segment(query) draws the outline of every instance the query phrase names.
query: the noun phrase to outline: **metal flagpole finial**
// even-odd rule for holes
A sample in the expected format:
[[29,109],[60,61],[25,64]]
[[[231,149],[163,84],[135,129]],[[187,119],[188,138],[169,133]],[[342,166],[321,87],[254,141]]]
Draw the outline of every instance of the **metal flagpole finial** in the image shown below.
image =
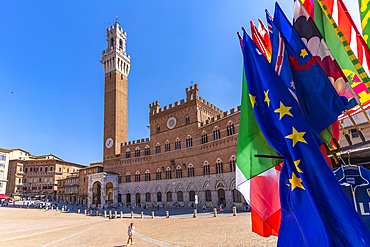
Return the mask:
[[118,21],[118,16],[116,14],[116,24]]

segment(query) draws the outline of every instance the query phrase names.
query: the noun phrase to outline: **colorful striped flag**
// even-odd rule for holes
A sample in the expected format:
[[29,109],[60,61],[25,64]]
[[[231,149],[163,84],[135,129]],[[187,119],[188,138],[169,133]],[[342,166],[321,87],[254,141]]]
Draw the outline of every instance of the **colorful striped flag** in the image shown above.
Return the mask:
[[369,48],[369,43],[370,27],[369,21],[370,15],[370,7],[369,0],[359,0],[360,13],[362,29],[363,33],[363,38]]

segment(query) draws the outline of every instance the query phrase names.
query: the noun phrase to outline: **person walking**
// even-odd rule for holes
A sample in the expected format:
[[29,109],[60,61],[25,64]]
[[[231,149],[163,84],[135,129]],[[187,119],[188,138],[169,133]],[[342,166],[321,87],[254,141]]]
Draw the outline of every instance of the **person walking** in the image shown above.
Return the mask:
[[131,221],[130,226],[128,226],[128,235],[127,246],[130,246],[130,241],[131,239],[131,243],[132,245],[136,243],[134,242],[133,241],[133,236],[135,228],[133,225],[135,224],[132,222]]

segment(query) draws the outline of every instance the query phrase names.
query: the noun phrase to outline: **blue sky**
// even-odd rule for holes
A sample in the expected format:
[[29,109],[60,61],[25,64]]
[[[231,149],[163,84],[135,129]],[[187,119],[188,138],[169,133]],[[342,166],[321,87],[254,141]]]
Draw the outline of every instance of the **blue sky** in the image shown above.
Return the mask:
[[[0,58],[1,115],[0,128],[1,132],[0,147],[7,149],[19,148],[28,151],[33,155],[53,154],[67,161],[85,165],[102,160],[104,108],[104,71],[100,62],[102,50],[106,49],[106,29],[115,22],[117,14],[119,23],[127,33],[127,52],[131,57],[132,66],[128,79],[128,139],[133,140],[149,137],[149,131],[146,127],[149,121],[149,104],[158,100],[161,108],[186,97],[185,88],[191,86],[191,81],[199,85],[199,95],[225,111],[240,105],[241,91],[242,57],[236,32],[244,25],[249,31],[249,20],[256,22],[260,18],[265,22],[264,8],[273,11],[275,0],[244,1],[192,1],[122,1],[4,1],[0,10],[0,29],[1,41]],[[280,4],[288,16],[292,20],[292,1],[283,0]]]

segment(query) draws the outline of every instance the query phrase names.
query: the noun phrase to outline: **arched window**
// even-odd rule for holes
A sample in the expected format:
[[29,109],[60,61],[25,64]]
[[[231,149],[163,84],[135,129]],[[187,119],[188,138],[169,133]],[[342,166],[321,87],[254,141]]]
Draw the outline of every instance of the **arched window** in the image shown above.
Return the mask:
[[130,149],[127,149],[126,152],[126,158],[131,158],[131,156]]
[[223,172],[223,165],[221,160],[219,159],[217,159],[216,166],[216,173],[218,174],[222,174]]
[[171,171],[169,167],[167,167],[166,172],[166,179],[171,179]]
[[207,202],[211,202],[212,200],[211,191],[210,190],[206,190],[205,193],[205,197]]
[[179,202],[183,202],[183,192],[182,191],[178,191],[177,194],[177,199]]
[[150,147],[147,145],[145,148],[145,156],[151,155],[150,154]]
[[111,44],[110,45],[112,49],[114,46],[114,40],[115,39],[111,38]]
[[195,191],[191,190],[189,193],[189,201],[190,201],[194,202],[195,200]]
[[186,124],[189,124],[190,123],[190,119],[189,116],[186,116],[185,121]]
[[229,120],[227,127],[227,136],[229,136],[235,134],[235,129],[234,124],[230,121]]
[[220,131],[216,125],[214,132],[213,130],[214,141],[215,140],[216,140],[220,139]]
[[156,154],[162,153],[161,152],[161,148],[159,143],[157,143],[156,148]]
[[194,177],[194,168],[193,164],[189,164],[188,169],[188,177]]
[[156,180],[161,180],[161,171],[158,167],[156,174]]
[[127,184],[129,182],[131,182],[131,176],[129,172],[127,172],[126,175],[126,180]]
[[119,42],[120,46],[120,49],[123,49],[123,43],[121,38]]
[[167,140],[165,144],[165,152],[171,151],[170,146],[170,144],[168,140]]
[[48,171],[48,167],[45,167],[45,172],[47,172]]
[[180,165],[179,165],[176,170],[176,178],[182,178],[182,170]]
[[40,172],[42,172],[42,167],[40,167]]
[[171,202],[172,200],[172,192],[168,191],[167,194],[167,202]]
[[193,146],[192,139],[190,135],[189,134],[186,140],[186,145],[187,149],[188,147],[192,147]]
[[242,202],[242,198],[241,194],[237,189],[233,189],[233,202],[236,203],[240,203]]
[[152,193],[148,192],[146,194],[146,202],[151,202],[151,194]]
[[140,157],[140,149],[141,148],[137,147],[135,149],[135,157]]
[[208,142],[208,139],[207,134],[204,130],[203,133],[201,137],[202,141],[202,145],[203,144]]
[[138,171],[136,171],[135,176],[135,182],[140,182],[140,172]]
[[204,170],[204,175],[210,175],[210,167],[208,161],[205,161],[203,166]]
[[146,170],[145,175],[145,181],[150,181],[151,180],[150,175],[150,171],[148,170]]
[[231,172],[235,172],[236,168],[236,165],[235,156],[233,155],[230,160],[230,170]]
[[162,202],[162,194],[163,193],[159,192],[157,194],[157,202]]
[[181,143],[178,137],[175,142],[175,150],[177,150],[181,149]]

